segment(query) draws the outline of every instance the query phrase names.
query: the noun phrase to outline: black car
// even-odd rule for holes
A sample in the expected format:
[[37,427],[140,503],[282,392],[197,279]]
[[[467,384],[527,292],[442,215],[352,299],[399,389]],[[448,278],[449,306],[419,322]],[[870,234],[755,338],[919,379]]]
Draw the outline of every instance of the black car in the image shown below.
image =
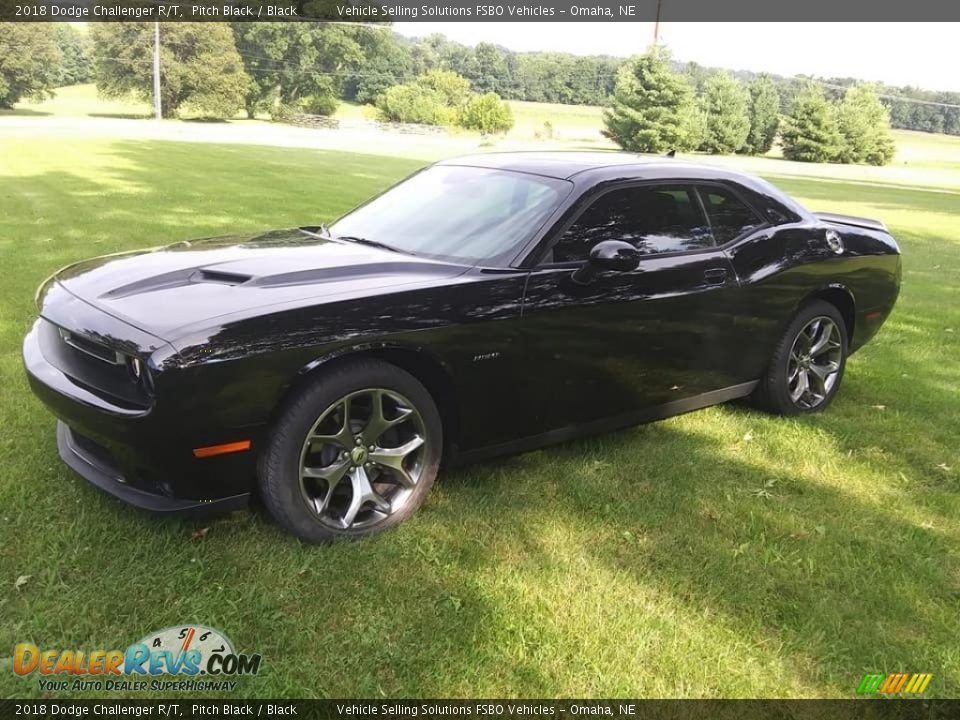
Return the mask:
[[712,167],[618,153],[501,153],[456,159],[429,166],[330,225],[190,242],[85,261],[58,272],[38,290],[39,317],[24,342],[24,358],[33,389],[58,418],[58,444],[62,460],[90,482],[134,506],[168,513],[239,507],[257,493],[280,523],[308,542],[366,534],[398,525],[423,503],[441,464],[455,464],[666,417],[749,395],[762,408],[785,415],[821,411],[840,387],[846,358],[874,335],[893,309],[902,266],[898,246],[881,222],[810,212],[763,180]]

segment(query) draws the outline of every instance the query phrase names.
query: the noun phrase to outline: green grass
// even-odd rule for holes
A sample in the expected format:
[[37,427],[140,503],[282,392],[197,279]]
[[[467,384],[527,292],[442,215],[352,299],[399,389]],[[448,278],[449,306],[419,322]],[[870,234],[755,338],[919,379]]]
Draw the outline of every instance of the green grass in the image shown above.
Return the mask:
[[95,86],[91,83],[57,88],[52,98],[40,101],[25,101],[18,104],[15,109],[6,113],[16,115],[49,115],[64,116],[121,117],[128,118],[151,117],[153,113],[153,105],[132,98],[122,99],[105,99],[98,97]]
[[[600,135],[602,108],[595,106],[585,106],[517,101],[508,101],[516,123],[509,133],[509,137],[519,139],[551,139],[562,142],[585,142],[615,147]],[[549,123],[551,127],[549,131],[545,128],[545,123]]]
[[788,421],[731,405],[444,474],[422,511],[399,530],[368,541],[317,548],[302,545],[257,513],[240,513],[209,523],[157,519],[132,511],[88,487],[57,460],[53,419],[27,389],[18,347],[34,315],[35,287],[59,266],[88,256],[190,237],[327,220],[418,166],[415,160],[296,149],[51,138],[0,140],[0,387],[0,696],[39,695],[36,682],[13,676],[10,657],[16,642],[89,650],[121,648],[160,627],[191,621],[219,627],[243,650],[264,654],[262,675],[242,681],[237,696],[804,696],[851,697],[864,671],[934,672],[928,695],[960,695],[960,646],[956,639],[960,597],[960,411],[960,210],[958,141],[910,150],[947,163],[904,178],[896,166],[859,181],[858,168],[803,167],[776,160],[756,161],[773,180],[813,208],[877,217],[887,222],[903,245],[905,272],[901,302],[879,336],[850,361],[842,392],[825,415]]

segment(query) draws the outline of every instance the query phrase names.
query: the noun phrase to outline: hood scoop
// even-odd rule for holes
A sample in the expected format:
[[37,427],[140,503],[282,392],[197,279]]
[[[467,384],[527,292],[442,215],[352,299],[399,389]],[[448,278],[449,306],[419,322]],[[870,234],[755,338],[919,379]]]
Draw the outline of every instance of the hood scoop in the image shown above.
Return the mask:
[[188,268],[149,277],[117,287],[98,296],[102,299],[118,299],[146,293],[180,287],[200,283],[210,283],[230,285],[239,285],[251,280],[253,276],[247,274],[217,270]]
[[[199,271],[199,281],[225,284],[232,285],[238,285],[246,282],[252,279],[251,275],[239,273],[224,271],[205,269]],[[198,279],[191,278],[195,283]]]

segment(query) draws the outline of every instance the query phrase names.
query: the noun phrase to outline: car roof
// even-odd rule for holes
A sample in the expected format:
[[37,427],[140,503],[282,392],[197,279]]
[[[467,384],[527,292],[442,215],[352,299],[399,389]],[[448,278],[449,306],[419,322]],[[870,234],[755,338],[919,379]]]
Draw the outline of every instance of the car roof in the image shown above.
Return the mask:
[[775,204],[781,211],[786,209],[799,218],[809,217],[808,211],[784,192],[763,179],[720,166],[690,162],[663,156],[654,156],[612,151],[511,151],[470,155],[441,161],[436,165],[475,167],[533,174],[571,182],[588,188],[596,184],[621,180],[730,181],[762,198],[764,205]]
[[745,176],[720,167],[688,162],[662,156],[654,156],[612,151],[556,151],[552,152],[536,151],[513,151],[484,153],[448,159],[436,164],[440,165],[467,166],[530,173],[560,179],[570,179],[586,171],[609,169],[618,175],[634,175],[638,177],[660,178],[669,177],[715,177],[744,178]]

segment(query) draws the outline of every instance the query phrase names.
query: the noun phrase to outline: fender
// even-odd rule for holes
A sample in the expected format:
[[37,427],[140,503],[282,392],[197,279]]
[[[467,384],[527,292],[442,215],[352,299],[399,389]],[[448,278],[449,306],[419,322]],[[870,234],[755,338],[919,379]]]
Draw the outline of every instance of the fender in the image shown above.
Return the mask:
[[402,368],[418,379],[432,395],[443,418],[445,446],[450,447],[455,446],[459,433],[458,405],[452,371],[448,363],[431,350],[419,344],[379,341],[368,341],[338,348],[317,357],[300,368],[290,381],[281,387],[278,399],[270,414],[270,423],[284,406],[288,397],[294,394],[306,383],[312,381],[316,373],[328,368],[334,363],[358,357],[378,358]]
[[[852,289],[842,283],[832,282],[826,284],[819,288],[808,293],[796,304],[793,310],[793,316],[797,313],[801,307],[814,299],[822,299],[836,306],[845,322],[849,344],[852,340],[856,324],[856,296]],[[792,315],[783,326],[784,332],[792,320]]]

